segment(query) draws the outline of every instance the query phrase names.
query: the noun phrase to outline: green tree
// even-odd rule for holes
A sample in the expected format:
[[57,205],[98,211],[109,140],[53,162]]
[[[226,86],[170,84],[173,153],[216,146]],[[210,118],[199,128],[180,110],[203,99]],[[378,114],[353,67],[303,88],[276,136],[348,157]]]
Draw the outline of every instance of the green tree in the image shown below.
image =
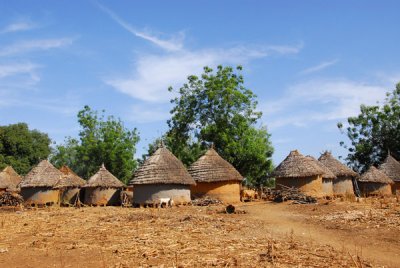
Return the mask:
[[131,131],[125,128],[121,120],[111,116],[105,118],[103,110],[101,115],[96,111],[91,110],[90,106],[85,106],[82,110],[78,112],[78,122],[81,128],[78,139],[67,137],[65,144],[57,146],[54,154],[50,160],[58,167],[64,164],[68,165],[79,175],[84,178],[88,178],[96,172],[101,164],[104,163],[108,170],[125,183],[127,183],[131,177],[133,172],[137,167],[137,161],[133,158],[136,151],[136,145],[140,139],[136,129]]
[[340,145],[347,149],[349,153],[346,158],[350,166],[359,172],[364,172],[370,165],[378,165],[385,159],[389,152],[396,157],[400,158],[400,83],[398,83],[394,91],[387,94],[386,98],[383,104],[379,104],[372,106],[361,105],[359,116],[348,118],[348,127],[344,128],[343,123],[338,123],[338,127],[350,140],[351,144],[347,145],[342,141]]
[[3,168],[8,165],[11,165],[19,174],[24,175],[29,172],[29,170],[41,160],[47,159],[51,151],[50,145],[51,141],[47,134],[40,132],[37,130],[29,130],[27,123],[18,123],[5,126],[0,126],[0,168]]
[[196,160],[212,142],[220,155],[235,166],[248,181],[255,185],[263,184],[268,174],[272,169],[272,163],[271,158],[273,151],[269,135],[265,127],[257,128],[256,126],[263,113],[256,111],[257,106],[256,95],[244,86],[244,80],[241,72],[243,67],[239,66],[235,70],[231,67],[218,66],[215,73],[210,67],[204,67],[204,73],[199,77],[192,75],[188,77],[188,81],[179,89],[177,97],[170,101],[174,106],[171,111],[172,117],[168,122],[169,129],[166,134],[165,141],[167,147],[188,166]]

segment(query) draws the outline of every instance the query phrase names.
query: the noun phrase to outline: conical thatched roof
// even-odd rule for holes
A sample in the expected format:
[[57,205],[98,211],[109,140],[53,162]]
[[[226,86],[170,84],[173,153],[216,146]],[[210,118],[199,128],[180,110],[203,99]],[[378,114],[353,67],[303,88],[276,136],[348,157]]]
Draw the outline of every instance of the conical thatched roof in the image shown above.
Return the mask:
[[156,152],[145,161],[141,167],[134,172],[132,180],[130,181],[130,185],[143,184],[173,184],[194,185],[195,182],[186,169],[180,160],[173,155],[167,148],[160,147]]
[[115,188],[120,188],[126,186],[105,168],[104,164],[102,164],[102,165],[96,174],[95,174],[89,179],[84,187],[96,187]]
[[61,178],[63,174],[57,169],[47,160],[42,160],[39,164],[32,169],[22,180],[20,184],[20,188],[29,187],[54,187]]
[[400,181],[400,162],[399,162],[390,155],[388,155],[388,156],[385,160],[379,167],[380,170],[384,173],[390,178],[394,181]]
[[313,176],[325,174],[324,173],[323,169],[311,159],[304,156],[296,150],[290,152],[290,153],[275,169],[271,175],[272,177],[281,178],[300,178]]
[[16,171],[10,166],[5,167],[0,173],[0,188],[3,189],[16,190],[18,187],[18,185],[21,181],[21,176],[16,173]]
[[349,168],[338,160],[334,158],[330,152],[326,152],[322,154],[318,160],[333,172],[333,174],[337,177],[358,177],[358,174]]
[[307,157],[311,159],[316,164],[324,171],[324,174],[322,174],[322,178],[325,179],[335,179],[336,177],[328,168],[312,156],[308,155]]
[[375,167],[373,166],[371,166],[368,170],[368,171],[363,174],[362,175],[358,180],[358,181],[363,182],[371,182],[387,184],[392,184],[393,182],[389,177]]
[[230,163],[225,160],[211,147],[203,156],[201,156],[198,160],[192,164],[188,170],[193,179],[197,182],[206,182],[229,181],[241,181],[244,179],[240,174]]
[[79,187],[85,185],[86,181],[81,178],[68,167],[69,166],[64,165],[59,169],[63,175],[62,177],[56,185],[56,187],[60,188],[69,187]]

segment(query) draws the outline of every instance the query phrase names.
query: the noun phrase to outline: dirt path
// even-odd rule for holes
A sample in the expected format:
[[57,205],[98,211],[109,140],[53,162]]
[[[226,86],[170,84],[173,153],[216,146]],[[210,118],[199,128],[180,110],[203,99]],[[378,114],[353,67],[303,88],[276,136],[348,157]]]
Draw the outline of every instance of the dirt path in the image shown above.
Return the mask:
[[319,224],[313,221],[306,215],[301,213],[297,213],[291,209],[290,205],[285,204],[263,203],[250,203],[242,206],[248,213],[248,216],[262,221],[272,230],[281,234],[288,234],[292,233],[296,238],[315,243],[328,244],[337,249],[347,251],[353,254],[357,254],[378,264],[387,267],[400,267],[400,241],[392,239],[390,231],[385,234],[372,232],[363,232],[363,230],[352,230],[329,229],[323,224]]

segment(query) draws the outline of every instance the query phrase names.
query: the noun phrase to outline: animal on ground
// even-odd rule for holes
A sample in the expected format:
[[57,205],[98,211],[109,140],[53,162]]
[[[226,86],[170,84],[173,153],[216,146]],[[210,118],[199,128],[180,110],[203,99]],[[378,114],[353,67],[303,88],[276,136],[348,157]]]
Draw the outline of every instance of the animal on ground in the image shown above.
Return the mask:
[[241,201],[243,202],[247,201],[251,201],[258,198],[258,195],[256,191],[255,190],[247,189],[243,189],[241,192]]
[[172,207],[174,205],[174,201],[170,198],[161,198],[159,199],[160,201],[159,206],[162,207],[163,207],[163,205],[170,207]]

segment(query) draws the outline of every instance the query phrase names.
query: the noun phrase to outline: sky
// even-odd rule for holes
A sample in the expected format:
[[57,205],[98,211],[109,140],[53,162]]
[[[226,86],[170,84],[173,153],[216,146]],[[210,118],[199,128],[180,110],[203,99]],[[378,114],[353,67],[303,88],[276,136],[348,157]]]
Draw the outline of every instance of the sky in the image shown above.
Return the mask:
[[167,91],[169,85],[178,90],[189,74],[201,75],[204,65],[214,68],[218,65],[243,66],[245,85],[257,95],[258,109],[263,115],[258,125],[267,127],[275,150],[273,158],[275,164],[279,164],[291,150],[297,149],[303,154],[317,157],[327,149],[337,157],[346,156],[346,150],[339,146],[340,141],[350,142],[336,126],[339,121],[345,123],[348,117],[357,115],[361,104],[372,105],[383,101],[386,93],[393,90],[400,77],[400,23],[398,19],[399,1],[209,1],[112,1],[98,0],[64,1],[0,0],[0,126],[24,121],[32,128],[48,133],[55,144],[62,144],[66,136],[76,137],[79,131],[76,114],[85,104],[96,110],[105,110],[107,115],[119,117],[129,129],[138,128],[141,139],[137,147],[137,157],[144,153],[148,144],[167,130],[166,120],[170,118],[171,100],[176,93]]

